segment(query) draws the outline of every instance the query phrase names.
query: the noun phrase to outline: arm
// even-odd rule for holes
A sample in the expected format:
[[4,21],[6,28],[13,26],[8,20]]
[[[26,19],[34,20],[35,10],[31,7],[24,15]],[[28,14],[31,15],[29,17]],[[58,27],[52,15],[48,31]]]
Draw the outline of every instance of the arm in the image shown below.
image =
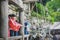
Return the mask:
[[12,22],[14,21],[10,19],[9,22],[9,27],[14,29],[16,26],[14,22]]

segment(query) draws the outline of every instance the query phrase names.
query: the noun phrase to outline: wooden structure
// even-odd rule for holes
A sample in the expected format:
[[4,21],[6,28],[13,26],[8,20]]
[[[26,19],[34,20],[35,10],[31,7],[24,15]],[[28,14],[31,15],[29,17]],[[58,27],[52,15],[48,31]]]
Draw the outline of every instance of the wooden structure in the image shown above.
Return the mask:
[[[1,17],[0,22],[0,39],[5,40],[11,40],[20,39],[21,38],[22,40],[22,36],[18,36],[14,37],[16,36],[12,37],[8,37],[8,18],[9,12],[8,14],[9,9],[8,11],[9,8],[8,5],[11,4],[17,7],[19,11],[19,15],[21,13],[22,16],[21,17],[25,16],[23,15],[24,14],[20,12],[23,12],[23,6],[22,5],[24,4],[20,5],[21,2],[18,0],[1,0],[0,3],[1,7],[0,5],[0,19]],[[20,20],[24,21],[24,17],[23,19]],[[25,23],[21,22],[23,26],[23,24]],[[22,30],[22,32],[23,32],[23,31]],[[22,33],[22,35],[23,35],[23,34]]]
[[[27,37],[27,40],[28,40],[29,35],[24,35],[24,11],[23,11],[23,2],[24,2],[24,4],[27,3],[29,4],[29,13],[30,13],[30,2],[36,2],[37,0],[28,0],[28,2],[27,2],[27,0],[24,1],[23,2],[22,1],[20,2],[20,0],[1,0],[0,3],[1,6],[0,6],[0,39],[2,39],[2,40],[15,40],[15,39],[21,39],[21,40],[24,40],[25,37]],[[23,26],[22,26],[22,29],[21,32],[22,32],[22,35],[19,36],[8,37],[8,15],[9,15],[9,12],[8,12],[9,10],[8,9],[9,9],[9,6],[7,6],[11,4],[15,6],[18,8],[19,14],[18,14],[20,18],[19,20],[21,19],[21,23]],[[21,2],[22,2],[22,3]]]

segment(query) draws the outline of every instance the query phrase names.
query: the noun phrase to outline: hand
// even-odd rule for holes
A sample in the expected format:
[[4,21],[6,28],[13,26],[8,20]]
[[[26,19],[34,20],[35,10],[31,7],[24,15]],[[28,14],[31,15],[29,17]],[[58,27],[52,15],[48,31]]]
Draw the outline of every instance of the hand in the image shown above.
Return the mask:
[[24,25],[19,25],[22,26]]
[[20,24],[19,24],[19,26],[24,26]]

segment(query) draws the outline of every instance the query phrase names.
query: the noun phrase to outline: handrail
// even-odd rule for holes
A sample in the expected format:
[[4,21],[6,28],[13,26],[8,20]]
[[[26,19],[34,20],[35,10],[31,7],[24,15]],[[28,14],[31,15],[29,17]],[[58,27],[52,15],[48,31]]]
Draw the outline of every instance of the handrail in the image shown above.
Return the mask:
[[9,40],[12,39],[21,39],[23,37],[21,36],[14,36],[12,37],[8,37]]

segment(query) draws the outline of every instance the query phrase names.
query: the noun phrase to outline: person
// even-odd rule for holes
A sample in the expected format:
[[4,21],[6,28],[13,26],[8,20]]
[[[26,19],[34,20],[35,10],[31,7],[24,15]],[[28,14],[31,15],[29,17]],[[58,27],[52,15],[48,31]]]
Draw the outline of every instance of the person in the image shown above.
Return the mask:
[[8,21],[9,24],[10,36],[18,36],[19,35],[18,32],[22,25],[17,22],[16,21],[16,15],[12,14],[11,14],[7,17],[9,17],[9,23]]
[[24,26],[25,24],[24,33],[25,34],[29,34],[31,25],[28,18],[27,21],[25,18]]
[[25,35],[29,34],[27,30],[27,27],[24,28],[24,33]]
[[57,40],[57,38],[54,32],[53,36],[53,40]]

